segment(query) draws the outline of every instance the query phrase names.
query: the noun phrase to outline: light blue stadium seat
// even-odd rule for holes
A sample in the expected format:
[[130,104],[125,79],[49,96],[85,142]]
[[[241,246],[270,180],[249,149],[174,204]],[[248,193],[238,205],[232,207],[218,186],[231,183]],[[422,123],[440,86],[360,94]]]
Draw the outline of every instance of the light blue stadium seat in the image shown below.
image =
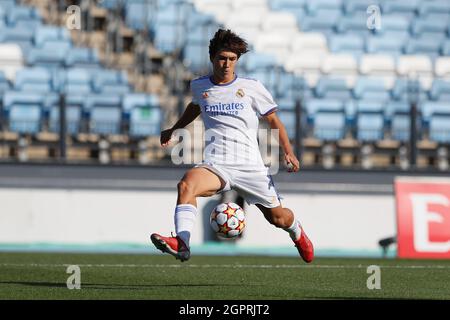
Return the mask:
[[157,25],[155,30],[155,34],[154,43],[156,48],[162,52],[166,53],[170,53],[176,50],[181,49],[184,43],[186,34],[185,35],[183,23],[179,23],[175,24],[167,24]]
[[442,42],[440,51],[441,55],[446,56],[450,56],[450,39],[448,39]]
[[[67,134],[72,135],[76,135],[81,132],[82,114],[82,110],[80,106],[67,104],[66,105],[65,115],[66,119],[66,129]],[[52,132],[60,132],[60,110],[58,105],[53,105],[50,110],[49,121],[49,130]]]
[[[337,140],[344,136],[345,132],[345,124],[346,122],[344,102],[336,99],[311,99],[304,102],[306,114],[306,124],[313,129],[313,136],[320,139],[329,140]],[[317,120],[319,117],[319,124],[317,127]],[[337,122],[333,125],[333,118]]]
[[433,33],[444,34],[444,38],[448,28],[448,20],[443,20],[437,19],[432,16],[428,16],[430,17],[420,18],[414,19],[411,26],[411,33],[416,36],[419,36],[425,32],[429,33]]
[[450,109],[447,113],[435,114],[431,116],[430,121],[429,136],[430,140],[435,141],[439,143],[450,144]]
[[422,116],[422,122],[425,128],[429,128],[430,124],[431,117],[437,114],[445,114],[450,113],[450,103],[447,101],[426,101],[420,104],[420,108]]
[[343,10],[346,15],[350,15],[355,13],[357,12],[361,13],[366,13],[367,8],[371,5],[376,5],[380,6],[381,1],[377,0],[346,0],[344,1],[343,2]]
[[406,44],[406,38],[394,37],[390,35],[379,36],[369,37],[366,41],[366,50],[368,53],[387,54],[395,56],[401,55]]
[[133,3],[127,2],[126,6],[126,10],[125,21],[127,26],[135,30],[144,30],[150,27],[150,18],[154,9],[154,5],[149,2],[142,2],[138,3],[132,2]]
[[339,34],[334,34],[329,39],[329,47],[331,52],[338,53],[349,53],[354,55],[359,56],[364,52],[364,39],[361,37],[353,35]]
[[27,52],[33,45],[34,30],[20,25],[15,27],[9,28],[11,27],[4,27],[0,28],[0,43],[5,43],[10,42],[18,44],[21,48],[23,52]]
[[352,93],[350,88],[346,85],[345,79],[332,77],[321,77],[318,82],[315,88],[315,94],[316,98],[323,99],[323,98],[328,99],[335,99],[344,101],[352,98]]
[[356,102],[356,136],[358,140],[365,141],[371,141],[371,142],[383,139],[384,137],[384,126],[385,122],[384,109],[384,103],[382,102],[370,100],[361,100]]
[[[386,117],[386,122],[390,129],[390,134],[392,139],[403,142],[408,141],[410,136],[410,111],[411,107],[409,102],[405,101],[394,101],[390,100],[386,105],[386,109],[385,113]],[[421,126],[420,121],[420,114],[418,114],[417,123],[417,129],[420,131]]]
[[365,13],[363,14],[345,15],[340,17],[336,29],[338,33],[355,34],[363,37],[367,37],[373,33],[370,29],[367,28],[367,16]]
[[34,92],[45,93],[53,91],[52,77],[49,71],[44,68],[36,67],[34,68],[25,68],[17,71],[14,85],[15,90],[22,91]]
[[415,101],[417,102],[427,100],[426,94],[421,86],[420,82],[406,79],[400,79],[400,78],[395,81],[394,86],[391,92],[392,99],[396,101],[407,101],[405,102]]
[[308,85],[305,79],[299,76],[292,73],[285,72],[279,68],[276,81],[277,83],[276,91],[272,93],[274,97],[279,98],[285,98],[295,100],[299,98],[304,99],[309,99],[313,97],[313,91]]
[[120,134],[121,132],[122,115],[121,100],[119,95],[111,95],[92,95],[88,96],[85,105],[85,112],[87,116],[89,124],[89,132],[96,134],[106,135],[111,134]]
[[131,91],[131,89],[128,83],[128,79],[126,74],[127,73],[113,70],[102,69],[104,70],[98,70],[93,72],[94,76],[93,85],[95,91],[101,93],[106,93],[123,94],[127,93]]
[[67,54],[65,61],[65,66],[70,68],[79,67],[88,68],[93,67],[91,68],[96,68],[100,67],[100,63],[97,51],[89,48],[73,47]]
[[427,36],[424,37],[416,38],[410,38],[407,43],[404,49],[405,54],[414,55],[427,55],[434,60],[439,54],[441,46],[441,41]]
[[271,10],[278,11],[288,11],[292,13],[296,11],[300,10],[304,11],[305,9],[306,0],[268,0],[268,4]]
[[318,112],[315,116],[313,132],[314,137],[321,140],[328,141],[336,141],[344,138],[345,134],[345,117],[344,113],[336,112]]
[[130,121],[130,126],[129,133],[132,137],[136,137],[155,136],[160,134],[161,130],[162,117],[161,113],[161,109],[158,107],[136,107],[131,110]]
[[4,95],[3,101],[5,114],[8,120],[9,128],[10,131],[22,134],[37,134],[41,129],[41,119],[44,96],[40,94],[32,93],[25,91],[7,91]]
[[54,67],[63,67],[67,55],[71,49],[71,43],[66,41],[47,41],[39,48],[32,48],[28,54],[27,59],[28,64],[31,65],[41,66],[49,68]]
[[12,8],[16,6],[16,1],[14,0],[0,0],[0,8],[1,8],[6,12],[10,10]]
[[357,80],[353,89],[353,94],[356,99],[370,99],[378,101],[385,101],[390,99],[391,94],[384,83],[383,79],[371,77],[359,77]]
[[308,14],[312,15],[316,13],[318,10],[322,10],[326,9],[331,10],[342,10],[342,6],[343,0],[316,0],[314,1],[307,1],[305,4],[306,9],[308,13]]
[[417,9],[418,11],[419,3],[423,0],[399,0],[393,1],[389,0],[387,1],[383,1],[382,6],[382,12],[384,13],[397,14],[401,14],[408,17],[412,17],[415,16]]
[[441,79],[434,79],[432,86],[429,92],[429,96],[431,100],[433,100],[450,101],[450,81]]
[[12,27],[15,26],[20,25],[24,27],[28,27],[33,28],[41,24],[41,18],[36,8],[24,6],[15,6],[10,9],[6,17],[7,24]]
[[321,32],[326,35],[330,35],[334,33],[338,23],[339,19],[341,16],[341,10],[321,10],[316,12],[311,15],[305,15],[299,22],[300,29],[304,32],[313,31]]
[[93,92],[91,74],[87,70],[83,69],[74,68],[72,69],[68,69],[65,76],[64,87],[64,91],[67,93],[89,94]]
[[141,107],[145,108],[149,107],[152,108],[159,107],[159,102],[158,97],[154,95],[150,95],[143,93],[130,93],[123,96],[123,98],[122,109],[124,114],[129,116],[129,113],[130,115],[132,109],[137,108],[141,108]]
[[276,100],[276,102],[280,110],[284,111],[285,110],[291,111],[295,110],[296,106],[296,102],[294,99],[290,98],[281,98]]
[[419,15],[424,16],[433,13],[450,13],[450,3],[446,0],[432,0],[428,1],[421,1],[419,5],[418,10]]
[[66,28],[54,26],[45,25],[39,27],[35,30],[34,41],[36,47],[41,48],[44,44],[44,43],[48,41],[71,42],[70,36]]

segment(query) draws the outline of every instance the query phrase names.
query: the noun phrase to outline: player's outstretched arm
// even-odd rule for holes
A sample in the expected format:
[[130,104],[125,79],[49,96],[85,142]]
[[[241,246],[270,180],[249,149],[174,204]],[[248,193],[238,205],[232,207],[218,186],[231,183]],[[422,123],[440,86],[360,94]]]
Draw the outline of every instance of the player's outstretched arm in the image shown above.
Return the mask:
[[185,110],[183,114],[173,127],[162,131],[160,137],[160,142],[163,147],[167,146],[169,143],[171,139],[173,132],[177,129],[183,128],[185,127],[193,121],[200,115],[201,111],[200,106],[191,102],[192,103],[189,103]]
[[284,152],[284,156],[286,163],[289,167],[288,172],[297,172],[299,169],[299,162],[293,151],[284,125],[274,111],[272,113],[264,117],[269,124],[272,129],[279,129],[279,141],[282,148]]

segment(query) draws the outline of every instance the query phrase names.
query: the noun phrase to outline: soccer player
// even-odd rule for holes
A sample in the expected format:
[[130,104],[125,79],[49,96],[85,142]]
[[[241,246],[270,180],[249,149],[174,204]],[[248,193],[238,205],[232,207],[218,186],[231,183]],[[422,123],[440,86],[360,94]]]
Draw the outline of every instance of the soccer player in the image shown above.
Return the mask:
[[[186,126],[201,114],[205,127],[205,136],[206,144],[203,162],[188,170],[178,184],[178,194],[174,217],[176,236],[167,237],[154,233],[150,237],[156,248],[172,255],[183,262],[190,258],[189,243],[197,213],[196,197],[206,197],[233,189],[243,196],[248,204],[255,204],[270,223],[279,228],[286,230],[293,241],[301,257],[305,262],[310,263],[314,257],[313,245],[290,209],[282,207],[279,196],[260,154],[257,138],[257,130],[260,116],[266,120],[272,129],[278,129],[280,144],[284,152],[284,159],[289,167],[289,172],[298,172],[300,163],[293,152],[284,126],[276,114],[277,107],[271,95],[258,80],[238,77],[235,73],[235,68],[240,56],[248,52],[248,43],[230,30],[219,29],[210,41],[209,54],[213,69],[212,74],[192,80],[191,87],[193,98],[180,118],[173,127],[161,132],[160,142],[163,147],[168,145],[175,130]],[[237,148],[246,152],[236,152]]]

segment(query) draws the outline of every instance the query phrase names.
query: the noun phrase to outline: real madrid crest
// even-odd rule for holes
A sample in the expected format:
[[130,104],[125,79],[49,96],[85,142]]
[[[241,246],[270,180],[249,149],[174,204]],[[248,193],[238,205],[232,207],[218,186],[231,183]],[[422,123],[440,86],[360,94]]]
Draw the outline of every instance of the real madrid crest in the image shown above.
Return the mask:
[[246,95],[245,94],[243,90],[244,89],[238,89],[236,93],[236,96],[242,98]]

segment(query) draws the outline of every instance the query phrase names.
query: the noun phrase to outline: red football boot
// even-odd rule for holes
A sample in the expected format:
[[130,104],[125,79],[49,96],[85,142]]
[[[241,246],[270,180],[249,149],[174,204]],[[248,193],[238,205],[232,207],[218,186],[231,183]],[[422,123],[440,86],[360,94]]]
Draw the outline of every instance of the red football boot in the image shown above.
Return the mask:
[[177,259],[181,260],[181,262],[187,261],[190,257],[190,250],[181,239],[181,238],[177,236],[165,237],[155,233],[153,233],[150,238],[156,248],[164,252],[168,253],[172,255]]
[[301,231],[301,234],[298,240],[294,241],[294,243],[302,259],[307,263],[309,263],[313,261],[314,257],[314,250],[312,242],[309,239],[304,231],[302,227],[300,227]]

